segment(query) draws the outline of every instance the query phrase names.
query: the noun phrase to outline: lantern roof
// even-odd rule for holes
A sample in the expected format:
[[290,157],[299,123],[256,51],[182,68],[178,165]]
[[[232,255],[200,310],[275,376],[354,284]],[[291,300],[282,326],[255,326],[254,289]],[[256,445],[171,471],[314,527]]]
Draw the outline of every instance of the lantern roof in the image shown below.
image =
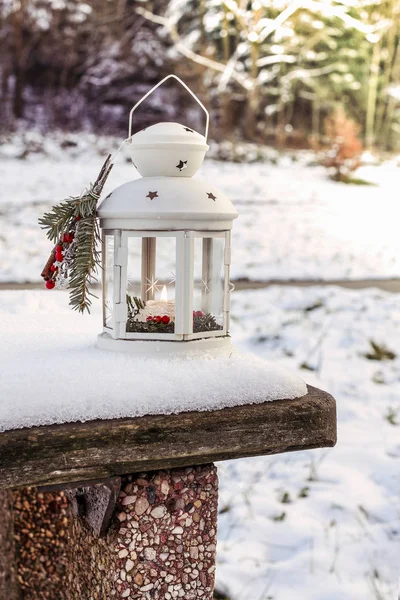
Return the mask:
[[125,229],[178,230],[186,228],[196,230],[226,230],[232,228],[232,221],[237,218],[238,214],[230,199],[212,184],[197,179],[169,177],[144,177],[139,179],[125,183],[114,190],[101,202],[97,213],[100,219],[101,227],[109,229]]
[[207,151],[208,147],[205,137],[191,128],[181,124],[173,122],[161,122],[144,129],[136,133],[130,140],[131,146],[142,149],[143,148],[171,145],[183,144],[189,146],[195,146]]
[[187,178],[193,176],[201,166],[206,152],[209,147],[204,136],[190,128],[175,122],[161,122],[138,132],[128,140],[128,146],[132,161],[138,172],[145,177],[159,176]]

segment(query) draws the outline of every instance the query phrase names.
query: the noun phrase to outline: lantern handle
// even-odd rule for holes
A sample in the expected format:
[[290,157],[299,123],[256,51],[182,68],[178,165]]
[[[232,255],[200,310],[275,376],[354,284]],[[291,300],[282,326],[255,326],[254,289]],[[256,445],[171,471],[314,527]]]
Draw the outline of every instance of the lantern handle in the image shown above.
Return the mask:
[[205,135],[206,141],[208,136],[209,122],[209,113],[205,107],[199,99],[194,93],[180,78],[173,74],[170,74],[164,78],[146,93],[134,106],[130,111],[129,120],[129,132],[128,139],[132,138],[132,123],[133,113],[140,104],[151,95],[154,91],[168,80],[173,79],[177,80],[196,101],[203,110],[206,116]]

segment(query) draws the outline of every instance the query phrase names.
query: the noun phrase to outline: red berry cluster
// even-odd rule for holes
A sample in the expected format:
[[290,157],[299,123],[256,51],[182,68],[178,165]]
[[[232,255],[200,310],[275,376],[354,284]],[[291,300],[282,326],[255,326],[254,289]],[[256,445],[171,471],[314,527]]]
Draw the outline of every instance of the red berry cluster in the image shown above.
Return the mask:
[[162,323],[166,325],[170,323],[170,317],[166,315],[162,316],[151,316],[147,317],[146,321],[148,322],[157,323],[161,324]]
[[[74,231],[70,231],[70,232],[63,234],[55,248],[54,260],[52,265],[50,266],[50,270],[53,274],[52,278],[48,279],[45,284],[47,289],[52,289],[55,287],[55,283],[54,278],[58,270],[58,268],[55,263],[63,261],[63,254],[64,244],[71,244],[73,240],[75,235]],[[78,215],[75,220],[78,221],[82,218]]]
[[193,311],[193,317],[204,317],[205,315],[202,311],[198,310],[200,311]]

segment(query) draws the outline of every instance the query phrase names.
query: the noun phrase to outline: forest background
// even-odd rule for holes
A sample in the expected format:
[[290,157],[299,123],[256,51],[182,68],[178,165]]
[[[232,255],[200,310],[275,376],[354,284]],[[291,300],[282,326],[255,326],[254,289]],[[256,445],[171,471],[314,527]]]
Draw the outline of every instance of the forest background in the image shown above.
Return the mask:
[[[400,125],[400,3],[396,0],[160,0],[96,0],[86,3],[79,0],[0,0],[0,92],[2,112],[0,134],[7,134],[19,128],[38,128],[42,134],[55,129],[125,135],[128,110],[145,92],[165,75],[172,72],[183,78],[211,110],[211,137],[215,140],[244,140],[281,147],[318,147],[326,130],[325,119],[341,108],[356,123],[358,134],[367,148],[375,148],[382,152],[398,150]],[[159,119],[188,120],[199,127],[197,111],[192,113],[190,97],[175,87],[155,95],[137,121],[137,129]]]

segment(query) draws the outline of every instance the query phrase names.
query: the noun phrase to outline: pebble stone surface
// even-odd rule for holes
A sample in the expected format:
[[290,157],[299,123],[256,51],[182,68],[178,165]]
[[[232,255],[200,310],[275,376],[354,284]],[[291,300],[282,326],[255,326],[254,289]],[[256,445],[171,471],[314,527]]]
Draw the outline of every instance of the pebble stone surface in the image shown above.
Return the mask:
[[[73,517],[64,494],[43,494],[31,487],[13,493],[14,513],[15,568],[18,591],[10,594],[7,600],[113,600],[171,600],[176,598],[186,600],[213,600],[216,553],[216,537],[218,489],[217,469],[213,464],[189,468],[173,469],[122,477],[122,485],[112,523],[106,537],[98,538],[93,535],[82,519]],[[13,574],[1,574],[0,582]]]
[[111,596],[116,599],[171,600],[175,598],[212,600],[215,574],[218,485],[217,470],[213,464],[190,468],[176,469],[129,477],[122,487],[118,503],[116,517],[120,524],[115,550],[116,556],[115,588]]
[[13,491],[13,531],[15,547],[15,566],[18,591],[14,594],[10,592],[8,597],[0,600],[12,600],[16,598],[26,600],[54,600],[58,598],[64,600],[64,588],[68,567],[68,557],[66,549],[70,520],[67,500],[63,493],[40,493],[34,487]]

